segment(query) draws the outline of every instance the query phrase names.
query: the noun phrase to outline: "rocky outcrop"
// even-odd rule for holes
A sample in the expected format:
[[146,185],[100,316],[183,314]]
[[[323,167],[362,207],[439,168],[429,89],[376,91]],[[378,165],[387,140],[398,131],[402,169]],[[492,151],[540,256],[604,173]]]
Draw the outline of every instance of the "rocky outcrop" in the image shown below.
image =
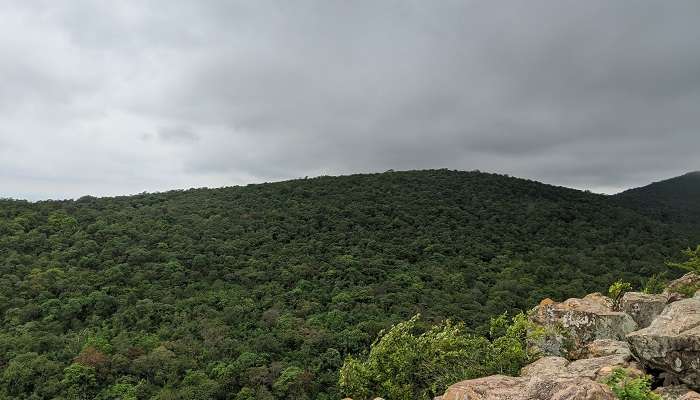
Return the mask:
[[661,396],[662,400],[700,400],[700,394],[690,389],[684,385],[677,385],[673,386],[660,387],[653,391]]
[[614,355],[607,356],[570,362],[564,358],[552,356],[542,358],[522,369],[520,377],[511,377],[499,375],[483,378],[463,381],[451,386],[442,397],[443,400],[548,400],[552,399],[563,400],[606,400],[615,398],[609,388],[600,381],[610,374],[615,367],[631,367],[626,356]]
[[550,356],[542,358],[525,367],[521,371],[521,377],[550,377],[565,378],[582,377],[601,382],[611,373],[613,369],[618,367],[625,368],[632,374],[642,375],[643,373],[632,359],[631,355],[622,355],[612,354],[599,357],[589,358],[571,361],[561,357]]
[[627,334],[637,329],[637,324],[627,313],[614,310],[613,301],[609,298],[599,293],[592,293],[581,299],[573,298],[559,303],[546,299],[531,312],[530,321],[543,328],[543,334],[536,336],[530,345],[530,351],[548,355],[565,356],[573,358],[580,357],[579,351],[592,342],[599,339],[624,340]]
[[441,400],[567,400],[614,400],[615,397],[608,387],[604,385],[585,378],[561,378],[551,379],[544,377],[534,377],[530,379],[497,375],[488,377],[461,382],[451,386]]
[[629,292],[624,294],[620,302],[620,309],[631,316],[637,324],[639,329],[648,327],[655,318],[663,311],[667,304],[669,299],[669,295],[659,294],[650,294],[635,292]]
[[670,303],[659,316],[646,328],[630,333],[627,337],[633,353],[645,367],[665,371],[667,377],[675,378],[693,388],[700,388],[700,298],[689,298]]
[[700,275],[693,272],[689,272],[680,278],[669,283],[662,294],[668,296],[670,302],[685,298],[692,297],[696,290],[700,289]]
[[538,351],[543,357],[522,369],[519,377],[498,375],[463,381],[450,386],[440,400],[610,400],[616,398],[604,382],[616,368],[624,368],[630,378],[653,374],[655,385],[664,385],[654,390],[664,400],[700,400],[700,394],[693,390],[700,390],[700,292],[690,298],[681,299],[700,284],[700,275],[688,274],[670,284],[663,294],[626,293],[616,308],[611,299],[596,292],[581,299],[569,299],[559,303],[546,298],[530,314],[530,321],[535,324],[531,332],[535,338],[529,345],[529,352]]

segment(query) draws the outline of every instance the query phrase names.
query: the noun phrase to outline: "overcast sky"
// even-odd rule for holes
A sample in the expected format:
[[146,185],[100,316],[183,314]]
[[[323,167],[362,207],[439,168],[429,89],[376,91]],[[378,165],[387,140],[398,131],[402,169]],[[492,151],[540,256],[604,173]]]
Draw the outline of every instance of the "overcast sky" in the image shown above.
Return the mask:
[[610,193],[700,168],[700,1],[593,1],[589,0],[515,1],[339,1],[170,1],[56,1],[0,0],[0,196],[35,199],[124,194],[204,186],[214,187],[319,175],[407,169],[443,168],[500,172],[561,185]]

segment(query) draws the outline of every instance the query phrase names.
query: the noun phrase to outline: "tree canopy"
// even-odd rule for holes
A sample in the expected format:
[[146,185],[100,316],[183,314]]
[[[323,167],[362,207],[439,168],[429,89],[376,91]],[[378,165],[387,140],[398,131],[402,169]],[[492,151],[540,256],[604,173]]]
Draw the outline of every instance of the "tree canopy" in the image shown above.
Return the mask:
[[500,175],[442,170],[430,170],[308,179],[217,189],[197,189],[111,198],[86,197],[69,201],[0,201],[0,398],[27,399],[285,399],[339,399],[339,370],[349,354],[359,360],[379,332],[420,312],[422,319],[412,322],[417,332],[431,332],[431,324],[450,318],[466,337],[489,337],[490,319],[507,311],[513,316],[545,297],[559,299],[605,289],[618,278],[637,286],[666,268],[664,260],[676,260],[680,250],[699,243],[700,227],[641,212],[620,199]]

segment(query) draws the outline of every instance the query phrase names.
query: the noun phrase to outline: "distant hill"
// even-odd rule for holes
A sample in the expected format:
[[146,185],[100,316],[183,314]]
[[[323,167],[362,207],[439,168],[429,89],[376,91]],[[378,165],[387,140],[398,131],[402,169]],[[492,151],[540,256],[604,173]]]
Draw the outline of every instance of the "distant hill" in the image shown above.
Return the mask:
[[345,355],[364,351],[382,328],[421,312],[426,322],[447,318],[464,321],[470,329],[481,333],[493,315],[527,309],[544,297],[559,299],[606,289],[611,282],[622,278],[639,287],[647,277],[667,269],[663,264],[700,237],[700,224],[680,224],[667,213],[692,210],[698,191],[681,182],[698,180],[695,174],[615,196],[599,195],[496,174],[442,170],[427,170],[305,179],[240,187],[190,190],[112,198],[85,197],[75,201],[0,201],[0,398],[26,399],[75,398],[269,399],[274,398],[337,399],[337,371]]
[[700,224],[700,171],[695,171],[673,178],[653,183],[643,187],[628,190],[615,195],[622,203],[633,208],[643,214],[668,222]]

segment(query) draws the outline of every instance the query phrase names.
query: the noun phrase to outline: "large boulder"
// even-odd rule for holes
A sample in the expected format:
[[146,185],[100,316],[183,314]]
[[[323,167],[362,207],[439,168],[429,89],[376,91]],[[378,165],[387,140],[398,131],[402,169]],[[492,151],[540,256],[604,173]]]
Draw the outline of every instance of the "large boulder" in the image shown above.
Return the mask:
[[599,339],[624,340],[627,334],[637,329],[637,324],[629,314],[615,310],[611,299],[599,293],[592,293],[580,299],[574,298],[558,303],[548,299],[543,300],[533,311],[530,315],[531,322],[542,328],[542,333],[534,335],[529,344],[530,351],[546,355],[565,356],[571,358],[581,358],[580,352],[590,343]]
[[441,400],[606,400],[615,398],[609,388],[601,382],[611,373],[614,368],[623,367],[631,371],[637,371],[630,360],[630,356],[623,354],[610,354],[605,356],[588,359],[583,359],[572,362],[562,357],[551,356],[542,358],[523,368],[520,377],[511,377],[499,375],[459,382],[449,387]]
[[648,327],[628,334],[627,339],[633,353],[646,368],[664,371],[668,380],[677,380],[695,389],[700,389],[700,298],[696,297],[677,301],[667,305],[663,311]]
[[621,311],[625,312],[631,316],[637,324],[640,329],[649,326],[654,319],[664,310],[669,299],[669,295],[659,294],[649,294],[637,292],[626,292],[623,296],[620,302]]
[[566,378],[583,377],[601,382],[616,368],[625,368],[629,374],[641,376],[643,373],[630,354],[611,354],[598,357],[581,359],[574,361],[570,361],[562,357],[550,356],[544,357],[524,367],[521,371],[521,377],[553,377]]
[[498,399],[509,400],[524,399],[523,395],[526,389],[527,379],[500,375],[499,375],[463,381],[450,386],[442,397],[442,400],[494,400]]
[[585,378],[557,378],[539,377],[527,378],[497,375],[488,377],[464,381],[451,386],[443,396],[441,400],[614,400],[615,396],[607,386]]

